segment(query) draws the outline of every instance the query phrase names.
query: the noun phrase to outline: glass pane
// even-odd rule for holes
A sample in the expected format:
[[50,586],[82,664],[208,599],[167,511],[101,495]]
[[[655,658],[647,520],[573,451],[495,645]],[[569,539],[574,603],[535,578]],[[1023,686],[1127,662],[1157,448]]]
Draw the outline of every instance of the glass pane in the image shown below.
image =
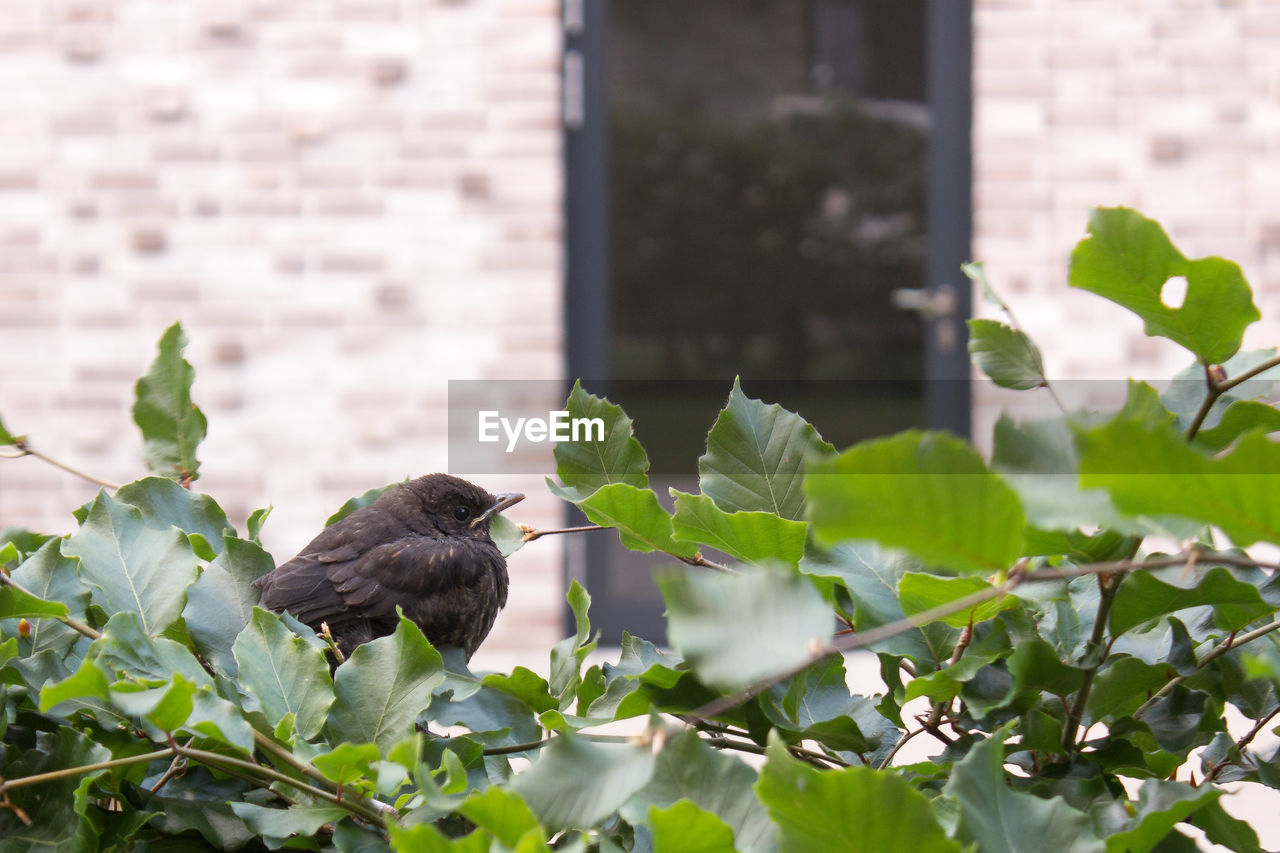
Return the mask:
[[[928,118],[924,103],[924,0],[612,0],[608,40],[613,282],[611,397],[628,409],[651,456],[656,489],[665,497],[667,484],[696,492],[696,462],[708,429],[737,375],[748,394],[801,412],[837,447],[922,422],[923,329],[919,317],[891,306],[894,289],[923,287],[925,170]],[[654,560],[611,549],[594,560],[593,594],[622,597],[621,613],[662,612],[645,570]]]

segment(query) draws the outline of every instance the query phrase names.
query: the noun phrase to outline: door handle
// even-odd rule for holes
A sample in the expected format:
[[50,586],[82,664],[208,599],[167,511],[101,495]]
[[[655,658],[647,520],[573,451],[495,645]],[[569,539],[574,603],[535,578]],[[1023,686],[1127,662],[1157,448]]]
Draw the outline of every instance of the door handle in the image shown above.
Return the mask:
[[956,294],[954,286],[949,284],[942,284],[933,289],[919,288],[899,288],[890,292],[890,303],[897,309],[914,311],[927,321],[937,320],[954,315],[956,308]]

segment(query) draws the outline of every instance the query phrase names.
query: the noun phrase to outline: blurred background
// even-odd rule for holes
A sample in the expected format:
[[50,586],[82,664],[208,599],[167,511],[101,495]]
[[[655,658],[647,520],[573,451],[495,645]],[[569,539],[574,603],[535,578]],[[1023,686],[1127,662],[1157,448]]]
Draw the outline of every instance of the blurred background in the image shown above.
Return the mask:
[[[449,467],[449,380],[583,382],[626,406],[652,455],[656,484],[690,487],[701,440],[737,374],[748,394],[799,409],[836,445],[918,424],[988,434],[995,401],[969,378],[962,320],[983,307],[957,267],[979,258],[1059,379],[1163,378],[1185,365],[1176,346],[1143,337],[1138,319],[1095,297],[1066,290],[1067,259],[1093,205],[1128,204],[1161,221],[1188,256],[1218,254],[1241,262],[1266,321],[1250,329],[1246,347],[1275,343],[1280,303],[1280,3],[1275,0],[281,0],[8,0],[0,4],[0,416],[39,450],[113,482],[141,476],[140,441],[128,408],[163,328],[181,319],[209,431],[198,488],[215,496],[238,526],[253,509],[274,504],[263,540],[279,562],[293,555],[347,497],[386,482]],[[475,664],[545,666],[545,650],[563,634],[565,578],[585,578],[607,641],[626,629],[655,637],[661,606],[641,565],[602,537],[544,538],[511,557],[512,598]],[[0,460],[0,523],[65,533],[96,487],[31,459]],[[513,520],[547,528],[567,520],[537,475],[455,470],[495,491],[528,491]]]

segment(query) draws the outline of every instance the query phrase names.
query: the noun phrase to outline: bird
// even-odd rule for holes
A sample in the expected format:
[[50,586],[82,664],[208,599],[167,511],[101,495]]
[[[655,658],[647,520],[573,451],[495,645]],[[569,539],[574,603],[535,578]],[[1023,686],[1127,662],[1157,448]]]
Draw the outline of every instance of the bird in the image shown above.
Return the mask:
[[257,579],[252,585],[261,591],[260,605],[277,613],[287,611],[317,632],[327,629],[344,660],[360,645],[394,632],[399,622],[397,609],[418,626],[433,645],[457,646],[469,660],[491,629],[498,612],[507,603],[509,580],[505,559],[491,538],[490,525],[494,516],[525,498],[519,493],[493,495],[477,485],[449,474],[433,473],[397,485],[369,505],[330,525],[290,560]]

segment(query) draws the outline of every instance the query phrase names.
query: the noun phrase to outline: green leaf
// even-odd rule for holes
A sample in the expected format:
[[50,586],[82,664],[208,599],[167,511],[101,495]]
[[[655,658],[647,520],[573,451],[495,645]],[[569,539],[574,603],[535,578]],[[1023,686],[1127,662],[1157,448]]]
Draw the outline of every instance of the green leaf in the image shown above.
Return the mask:
[[512,791],[494,786],[471,796],[459,807],[459,812],[477,826],[489,832],[498,840],[509,847],[515,848],[526,833],[539,829],[539,824],[532,810]]
[[947,837],[927,798],[901,776],[858,766],[821,772],[791,757],[777,735],[771,735],[765,764],[755,789],[778,828],[781,853],[819,853],[855,850],[895,850],[960,852],[960,846]]
[[478,830],[460,838],[451,839],[430,824],[420,824],[409,827],[402,827],[394,823],[387,829],[393,850],[397,853],[490,853],[492,836],[486,831]]
[[483,684],[499,690],[519,699],[538,713],[559,707],[559,699],[550,693],[548,682],[540,676],[523,666],[516,666],[510,675],[490,674],[484,677]]
[[1085,677],[1085,671],[1062,661],[1054,647],[1042,638],[1037,636],[1016,642],[1007,663],[1008,670],[1014,682],[1013,697],[1028,692],[1044,691],[1065,698],[1080,689]]
[[[1261,317],[1252,300],[1251,290],[1237,264],[1218,258],[1188,260],[1175,248],[1159,224],[1126,208],[1098,208],[1091,212],[1088,228],[1089,234],[1072,252],[1069,285],[1096,293],[1136,313],[1144,322],[1146,335],[1166,337],[1191,351],[1203,364],[1217,364],[1227,360],[1238,351],[1245,328]],[[1162,292],[1169,279],[1182,276],[1186,282],[1186,293],[1180,307],[1172,308],[1162,302]]]
[[975,318],[967,321],[970,331],[968,349],[973,363],[999,386],[1016,390],[1026,390],[1042,387],[1046,384],[1044,367],[1040,351],[1025,333],[995,320]]
[[1253,430],[1259,430],[1265,433],[1272,433],[1280,430],[1280,410],[1269,404],[1252,400],[1237,400],[1226,407],[1217,425],[1210,429],[1202,429],[1196,434],[1195,441],[1199,444],[1214,450],[1224,449],[1246,432]]
[[260,599],[260,592],[251,585],[254,580],[272,570],[274,564],[270,556],[255,542],[227,537],[223,552],[207,566],[187,592],[187,602],[183,611],[185,624],[197,651],[219,670],[230,675],[236,675],[237,667],[232,651],[233,641],[249,623],[255,607]]
[[136,612],[146,632],[156,636],[181,616],[188,586],[196,579],[196,558],[184,533],[171,527],[163,531],[145,523],[138,508],[116,500],[101,490],[90,506],[85,521],[77,532],[62,544],[63,554],[80,559],[80,576],[93,590],[93,600],[109,613]]
[[586,392],[576,380],[566,403],[571,418],[601,419],[604,424],[604,441],[572,441],[555,443],[553,450],[557,465],[557,474],[564,485],[584,498],[605,485],[623,483],[645,490],[649,484],[647,473],[649,462],[647,455],[632,433],[632,421],[620,407]]
[[847,676],[842,655],[830,655],[815,662],[785,682],[785,693],[776,690],[760,695],[759,706],[768,722],[784,735],[789,742],[812,739],[821,743],[826,749],[863,754],[874,752],[886,742],[896,741],[899,733],[896,727],[876,710],[876,703],[868,697],[852,695],[847,685]]
[[328,718],[328,726],[334,739],[360,743],[375,743],[384,752],[410,733],[418,716],[430,703],[432,690],[444,681],[442,659],[415,624],[402,616],[394,633],[358,646],[349,659],[338,668],[334,681],[335,700]]
[[326,519],[324,527],[328,527],[348,516],[358,510],[371,505],[384,494],[401,484],[399,483],[392,483],[370,489],[359,496],[348,499],[341,507]]
[[1193,813],[1189,822],[1203,830],[1210,843],[1221,845],[1237,853],[1263,853],[1256,831],[1246,822],[1227,813],[1219,800],[1213,800]]
[[574,617],[576,628],[575,635],[559,641],[552,649],[550,656],[550,690],[553,695],[562,698],[575,691],[581,680],[580,673],[582,663],[596,646],[596,642],[590,639],[591,633],[588,613],[591,599],[589,593],[575,579],[571,583],[566,598]]
[[490,519],[490,536],[504,558],[523,547],[525,543],[525,532],[516,524],[505,517],[505,515],[499,514]]
[[1261,431],[1243,435],[1230,451],[1213,459],[1188,444],[1170,427],[1152,429],[1132,421],[1115,420],[1076,436],[1081,451],[1080,478],[1081,486],[1106,488],[1117,508],[1133,516],[1168,515],[1179,516],[1217,526],[1241,548],[1261,541],[1280,542],[1280,504],[1273,500],[1280,470],[1280,444],[1272,443]]
[[847,539],[872,539],[886,546],[905,548],[928,564],[944,565],[964,571],[983,572],[1011,566],[1021,553],[1025,520],[1018,496],[999,476],[989,471],[977,452],[961,440],[945,434],[911,430],[892,437],[864,442],[835,457],[814,462],[803,486],[810,501],[810,521],[818,542],[831,545]]
[[158,687],[146,687],[134,682],[122,681],[110,686],[111,703],[130,716],[144,718],[163,732],[171,732],[179,730],[191,715],[196,688],[194,684],[176,673],[168,684]]
[[373,744],[364,744],[342,743],[330,751],[312,757],[311,762],[327,778],[340,784],[347,784],[372,774],[370,765],[380,760],[381,754],[377,746]]
[[181,355],[188,341],[179,324],[175,323],[164,332],[158,344],[158,354],[146,374],[136,382],[133,416],[143,435],[145,463],[150,471],[159,476],[181,481],[195,479],[198,475],[199,462],[196,456],[197,446],[206,437],[207,427],[205,416],[193,403],[190,392],[195,370]]
[[1,419],[0,422],[0,446],[9,446],[17,443],[18,438],[9,432]]
[[1255,586],[1235,578],[1226,567],[1212,567],[1208,560],[1205,567],[1197,566],[1195,572],[1188,576],[1183,568],[1175,568],[1158,571],[1136,571],[1129,574],[1118,589],[1111,609],[1109,625],[1112,634],[1116,636],[1150,619],[1190,607],[1211,606],[1214,611],[1214,622],[1225,632],[1239,631],[1255,620],[1272,613],[1273,606],[1265,602]]
[[649,781],[654,766],[654,755],[649,747],[642,745],[595,743],[572,734],[563,734],[553,738],[527,771],[515,777],[511,787],[527,804],[543,825],[553,830],[594,827],[603,821]]
[[61,602],[44,600],[24,591],[6,585],[0,587],[0,618],[55,618],[69,615],[69,608]]
[[1195,788],[1183,783],[1146,779],[1139,790],[1134,816],[1122,827],[1110,828],[1106,835],[1107,853],[1147,853],[1155,848],[1173,829],[1175,825],[1203,807],[1217,800],[1223,792],[1210,786]]
[[775,827],[759,806],[752,789],[756,779],[756,772],[732,755],[710,748],[694,731],[685,731],[674,736],[659,753],[650,781],[621,807],[620,815],[631,824],[646,823],[653,808],[666,809],[681,801],[691,802],[701,809],[715,815],[732,829],[736,848],[743,853],[764,853],[776,850]]
[[575,502],[591,522],[599,525],[616,529],[623,545],[629,549],[643,552],[662,551],[679,556],[691,556],[698,550],[692,542],[681,541],[674,538],[671,515],[662,508],[655,493],[646,488],[641,488],[625,483],[614,483],[600,487],[586,497],[576,498],[572,492],[567,492],[549,483],[552,491],[562,498]]
[[762,511],[725,513],[708,496],[688,494],[671,488],[670,492],[675,501],[675,512],[672,520],[675,537],[716,548],[743,562],[756,564],[775,562],[796,566],[803,557],[807,526],[802,522],[784,519],[772,513]]
[[261,835],[267,846],[274,848],[282,846],[294,835],[311,840],[324,824],[336,823],[348,814],[347,810],[339,806],[297,805],[285,809],[268,808],[248,802],[231,802],[231,808],[256,834]]
[[53,683],[46,683],[41,689],[39,695],[39,707],[41,711],[51,711],[64,702],[88,697],[106,701],[109,697],[109,683],[105,675],[93,660],[85,660],[77,671],[63,680]]
[[735,853],[733,830],[717,816],[700,808],[689,800],[680,800],[665,810],[651,805],[647,820],[653,839],[653,853]]
[[[801,564],[801,571],[815,576],[834,578],[845,586],[852,601],[852,618],[855,629],[861,632],[902,619],[905,615],[898,598],[898,587],[903,576],[922,567],[914,558],[900,551],[886,549],[873,542],[846,542],[820,558],[807,557]],[[910,657],[920,669],[932,670],[944,665],[954,648],[958,632],[940,621],[890,638],[871,647],[876,653]]]
[[180,674],[201,687],[212,686],[213,682],[193,653],[184,645],[164,637],[153,637],[146,634],[140,615],[130,612],[122,612],[112,616],[102,631],[102,638],[94,642],[87,657],[114,673],[120,673],[126,678],[162,683],[168,681],[173,674]]
[[175,481],[158,477],[149,477],[120,487],[115,494],[116,499],[139,508],[144,521],[161,530],[167,530],[171,525],[185,532],[202,559],[212,560],[223,550],[223,536],[234,536],[234,530],[229,523],[225,514],[212,497],[185,489]]
[[[1,845],[7,850],[54,851],[86,851],[99,849],[97,834],[85,812],[83,792],[107,771],[100,768],[82,775],[52,779],[42,784],[17,787],[7,793],[9,800],[6,808],[0,810],[0,838],[11,839]],[[49,772],[101,763],[113,758],[110,750],[70,726],[61,726],[55,732],[37,731],[32,748],[0,753],[0,777],[12,780]],[[16,817],[18,808],[32,821],[26,826]]]
[[1102,841],[1095,835],[1087,817],[1067,804],[1060,796],[1046,799],[1011,789],[1003,769],[1004,741],[1010,729],[1006,725],[990,737],[972,746],[964,759],[955,764],[943,792],[958,801],[959,813],[955,836],[960,842],[976,844],[979,850],[1038,853],[1049,850],[1065,853],[1100,853],[1105,849]]
[[706,453],[698,459],[700,490],[726,512],[749,511],[767,511],[785,519],[799,520],[803,517],[805,496],[801,489],[802,471],[806,457],[830,455],[835,450],[801,417],[775,404],[768,405],[746,396],[736,378],[729,398],[708,435]]
[[[945,577],[920,573],[907,573],[902,576],[898,584],[898,593],[904,615],[915,616],[937,607],[949,604],[967,596],[991,589],[993,584],[975,576]],[[946,624],[959,628],[989,620],[1001,611],[1016,604],[1014,596],[1006,595],[993,598],[969,608],[941,618]]]
[[810,657],[813,643],[826,644],[833,626],[831,611],[810,580],[777,570],[751,569],[735,575],[689,572],[671,573],[657,579],[668,609],[668,633],[671,643],[708,683],[727,688],[737,688],[801,663]]
[[269,724],[273,727],[288,714],[294,714],[296,730],[304,739],[311,740],[322,728],[334,699],[333,686],[323,653],[292,633],[274,613],[254,607],[251,620],[234,641],[233,653],[238,664],[238,679],[241,685],[258,700]]

